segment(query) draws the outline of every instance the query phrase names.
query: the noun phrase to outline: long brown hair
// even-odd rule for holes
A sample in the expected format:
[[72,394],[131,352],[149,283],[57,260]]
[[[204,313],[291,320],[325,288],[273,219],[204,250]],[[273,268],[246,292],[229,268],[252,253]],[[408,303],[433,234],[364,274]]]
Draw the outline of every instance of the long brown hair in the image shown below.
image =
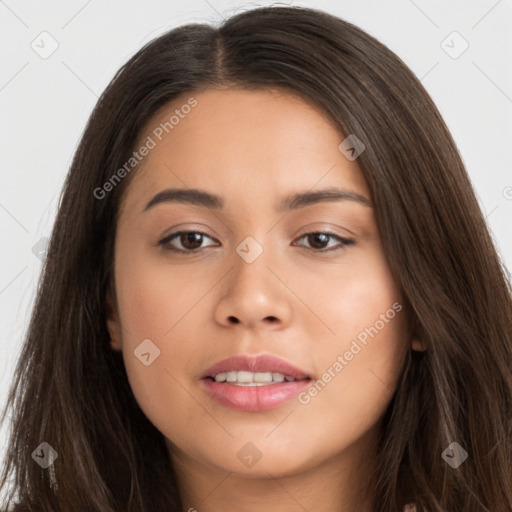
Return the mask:
[[[380,234],[390,268],[405,298],[405,306],[416,336],[427,344],[426,352],[409,351],[397,389],[384,416],[373,487],[377,512],[400,512],[406,503],[415,502],[418,512],[504,512],[512,510],[512,304],[510,287],[452,137],[421,83],[395,54],[360,29],[327,13],[307,8],[265,7],[244,12],[227,19],[218,27],[195,23],[169,31],[146,45],[121,68],[103,94],[90,117],[65,182],[28,332],[18,361],[6,409],[12,411],[11,433],[0,489],[11,487],[9,497],[21,505],[17,510],[122,512],[179,511],[180,503],[175,477],[163,436],[145,417],[131,391],[121,355],[110,348],[104,301],[112,281],[113,250],[119,201],[133,172],[101,199],[94,194],[130,157],[142,128],[158,109],[181,94],[224,85],[253,89],[278,88],[300,96],[323,111],[345,135],[355,134],[367,147],[357,160],[370,187]],[[59,454],[48,470],[35,463],[31,453],[45,441]],[[467,450],[468,458],[454,469],[440,455],[454,441]]]

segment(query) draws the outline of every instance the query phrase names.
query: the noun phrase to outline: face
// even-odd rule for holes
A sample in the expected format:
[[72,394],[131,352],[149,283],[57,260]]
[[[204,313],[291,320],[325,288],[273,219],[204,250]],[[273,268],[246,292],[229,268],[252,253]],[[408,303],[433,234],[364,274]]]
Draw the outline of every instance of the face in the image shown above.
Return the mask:
[[[285,92],[216,89],[181,96],[156,114],[139,138],[137,146],[150,148],[141,160],[124,195],[120,211],[115,242],[116,308],[108,322],[113,348],[122,352],[132,391],[145,415],[166,436],[173,458],[197,460],[210,467],[246,475],[290,475],[343,456],[373,433],[393,394],[410,343],[400,294],[383,253],[368,186],[356,162],[337,149],[344,137],[317,109]],[[189,194],[193,188],[218,198]]]

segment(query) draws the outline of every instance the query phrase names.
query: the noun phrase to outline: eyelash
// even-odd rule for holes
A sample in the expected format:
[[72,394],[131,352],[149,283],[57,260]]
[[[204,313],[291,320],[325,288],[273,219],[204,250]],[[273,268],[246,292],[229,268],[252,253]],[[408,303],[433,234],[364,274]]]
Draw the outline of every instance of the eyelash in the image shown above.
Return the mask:
[[[201,248],[190,250],[177,249],[169,244],[173,239],[178,237],[182,234],[198,233],[213,240],[208,234],[199,230],[186,230],[173,233],[158,242],[164,249],[172,252],[186,254],[194,254],[199,252],[206,248]],[[353,240],[341,237],[333,233],[320,231],[314,231],[312,232],[304,233],[298,238],[299,240],[310,235],[315,235],[322,234],[337,240],[340,242],[341,246],[335,249],[318,249],[306,247],[306,249],[317,253],[336,252],[342,250],[347,246],[356,244]]]

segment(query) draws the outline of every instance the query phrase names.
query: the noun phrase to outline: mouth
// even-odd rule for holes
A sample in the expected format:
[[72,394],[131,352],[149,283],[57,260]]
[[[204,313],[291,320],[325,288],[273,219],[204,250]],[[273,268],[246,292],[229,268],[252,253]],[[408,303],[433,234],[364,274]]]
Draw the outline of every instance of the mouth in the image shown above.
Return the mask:
[[302,380],[311,380],[307,377],[297,379],[289,375],[277,372],[256,372],[232,370],[232,371],[218,373],[205,378],[219,383],[224,383],[239,386],[262,386],[285,382],[294,382]]
[[209,368],[201,377],[204,390],[217,402],[226,407],[249,412],[257,412],[276,408],[285,404],[308,386],[313,379],[310,375],[279,358],[267,355],[258,357],[244,356],[237,356],[223,360]]

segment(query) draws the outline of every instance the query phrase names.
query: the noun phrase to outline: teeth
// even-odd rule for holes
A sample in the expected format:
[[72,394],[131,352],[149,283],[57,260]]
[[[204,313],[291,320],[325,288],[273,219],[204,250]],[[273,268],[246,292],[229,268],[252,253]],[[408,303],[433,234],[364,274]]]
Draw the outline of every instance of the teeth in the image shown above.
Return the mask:
[[249,383],[253,382],[253,373],[251,372],[243,371],[239,371],[237,374],[237,381],[241,383]]
[[221,383],[225,382],[232,383],[235,385],[250,386],[259,386],[267,384],[284,382],[285,380],[288,382],[295,381],[294,377],[287,376],[283,374],[275,372],[260,372],[238,371],[230,371],[215,375],[215,381]]
[[272,382],[273,378],[273,377],[272,373],[268,372],[264,373],[260,372],[261,373],[255,373],[253,377],[253,381],[255,382],[264,383]]

